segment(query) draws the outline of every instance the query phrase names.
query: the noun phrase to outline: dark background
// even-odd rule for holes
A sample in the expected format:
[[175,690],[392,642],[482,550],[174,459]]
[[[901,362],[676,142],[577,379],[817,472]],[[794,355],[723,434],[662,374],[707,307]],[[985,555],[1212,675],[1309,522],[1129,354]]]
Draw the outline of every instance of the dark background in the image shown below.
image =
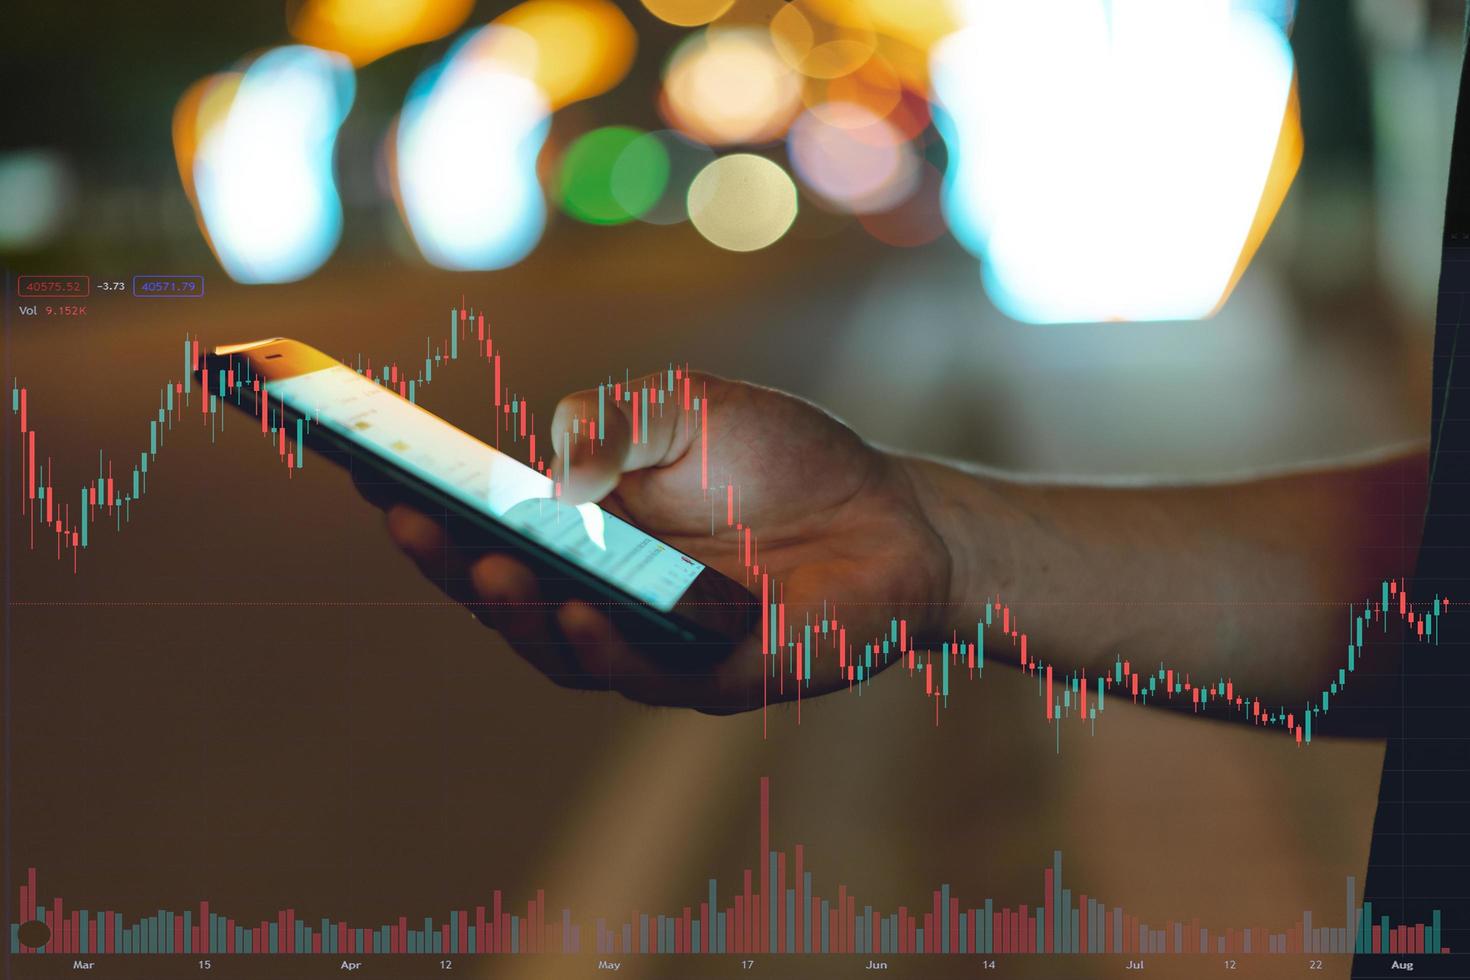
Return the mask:
[[[555,689],[418,577],[338,471],[312,464],[289,480],[241,419],[215,441],[188,415],[150,473],[150,492],[120,533],[99,527],[75,574],[17,514],[15,468],[7,472],[7,902],[29,865],[70,904],[139,914],[200,900],[248,921],[289,902],[308,920],[328,915],[374,922],[482,903],[499,887],[515,905],[543,886],[553,911],[571,905],[588,931],[593,917],[696,904],[710,874],[726,894],[755,856],[758,776],[772,776],[774,842],[804,842],[820,888],[841,880],[873,904],[922,906],[937,883],[1006,905],[1039,897],[1041,865],[1060,847],[1071,886],[1154,919],[1196,915],[1215,926],[1294,922],[1304,906],[1334,925],[1346,874],[1364,881],[1385,744],[1320,737],[1308,751],[1249,730],[1134,709],[1109,710],[1096,738],[1047,727],[1027,679],[999,668],[961,690],[937,727],[910,681],[891,671],[865,692],[775,712],[764,740],[758,715],[716,719]],[[287,35],[279,5],[27,5],[6,15],[4,146],[56,149],[75,176],[66,228],[43,248],[4,257],[12,272],[204,274],[207,298],[166,303],[92,294],[86,318],[18,321],[7,302],[6,375],[28,386],[32,418],[65,488],[87,479],[98,449],[121,459],[144,443],[159,384],[178,377],[185,333],[213,343],[284,333],[345,357],[412,358],[460,297],[489,311],[510,383],[546,421],[557,396],[607,374],[684,362],[814,397],[875,440],[1040,474],[1200,478],[1420,441],[1429,428],[1431,326],[1462,5],[1428,5],[1412,30],[1341,4],[1304,3],[1294,31],[1307,148],[1300,176],[1258,258],[1219,317],[1202,323],[1026,327],[1003,318],[982,295],[974,260],[946,238],[917,250],[890,250],[808,203],[787,239],[750,256],[719,252],[686,226],[593,228],[555,219],[535,253],[505,272],[455,275],[424,266],[376,185],[376,141],[413,77],[442,53],[447,41],[401,51],[365,68],[337,150],[347,217],[341,247],[320,273],[296,285],[232,285],[205,247],[180,186],[167,133],[174,101],[189,83]],[[661,54],[681,33],[629,5],[642,47],[632,73],[615,91],[557,114],[550,146],[612,121],[651,127]],[[471,432],[488,432],[487,377],[477,364],[455,365],[422,400]],[[687,976],[687,964],[653,958],[626,966],[642,975]],[[516,962],[495,971],[557,974],[565,966]],[[1295,962],[1245,964],[1254,976],[1301,970]],[[250,977],[276,965],[246,961],[215,968]],[[1029,616],[1053,615],[1041,597],[1015,597]],[[1470,950],[1470,937],[1446,912],[1451,944]],[[15,462],[14,417],[6,415],[7,461]],[[1466,771],[1461,739],[1444,767]]]

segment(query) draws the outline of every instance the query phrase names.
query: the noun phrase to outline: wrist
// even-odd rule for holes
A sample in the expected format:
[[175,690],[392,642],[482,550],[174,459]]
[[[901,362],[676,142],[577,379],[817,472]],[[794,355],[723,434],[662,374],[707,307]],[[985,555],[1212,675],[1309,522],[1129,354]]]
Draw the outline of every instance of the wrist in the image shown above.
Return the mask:
[[946,550],[950,570],[946,595],[936,597],[943,612],[937,619],[952,619],[956,610],[978,602],[1010,582],[1014,563],[1010,560],[1005,515],[1014,509],[1003,492],[1004,481],[964,471],[939,461],[916,457],[901,457],[901,464],[908,473],[922,515]]

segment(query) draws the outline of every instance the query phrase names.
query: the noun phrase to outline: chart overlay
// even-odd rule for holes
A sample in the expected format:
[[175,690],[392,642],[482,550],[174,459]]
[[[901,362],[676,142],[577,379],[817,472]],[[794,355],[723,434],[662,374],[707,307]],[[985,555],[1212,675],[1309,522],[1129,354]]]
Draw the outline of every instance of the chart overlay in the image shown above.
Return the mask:
[[715,955],[723,954],[950,955],[1208,954],[1238,956],[1284,954],[1445,953],[1438,910],[1429,922],[1396,922],[1357,902],[1356,879],[1346,878],[1344,904],[1331,914],[1304,910],[1294,923],[1208,925],[1186,914],[1153,923],[1065,883],[1060,850],[1042,870],[1031,902],[1010,903],[958,895],[947,883],[934,888],[925,907],[877,906],[839,881],[824,885],[803,843],[779,850],[770,844],[770,780],[760,778],[758,859],[733,885],[709,878],[707,891],[680,908],[601,914],[589,922],[569,908],[555,908],[541,889],[515,907],[498,889],[481,905],[375,923],[350,922],[286,907],[258,920],[230,913],[202,900],[195,906],[128,915],[106,907],[75,908],[61,896],[42,897],[34,867],[19,890],[19,908],[34,910],[34,919],[10,925],[11,953],[90,955],[482,954]]
[[[1185,704],[1196,714],[1282,730],[1299,744],[1308,745],[1336,698],[1362,664],[1368,632],[1402,629],[1421,644],[1438,644],[1450,597],[1410,598],[1403,578],[1383,578],[1378,594],[1343,603],[1347,631],[1340,667],[1321,681],[1320,695],[1297,705],[1272,704],[1239,687],[1229,676],[1202,679],[1166,663],[1140,664],[1118,655],[1111,669],[1096,675],[1052,665],[1031,643],[1011,605],[995,595],[977,608],[971,634],[919,638],[905,617],[892,615],[886,635],[851,634],[835,603],[789,617],[781,582],[761,563],[758,532],[741,520],[739,482],[711,472],[709,417],[714,408],[689,367],[670,364],[662,371],[639,379],[606,377],[597,385],[597,412],[571,419],[560,459],[569,459],[572,440],[604,441],[607,415],[619,402],[628,410],[634,443],[647,442],[652,420],[671,413],[697,437],[703,499],[690,501],[690,507],[711,512],[711,533],[734,531],[731,548],[748,586],[762,598],[761,648],[766,702],[795,698],[798,704],[818,671],[828,671],[858,695],[877,671],[896,662],[931,706],[935,725],[960,684],[982,679],[987,660],[1007,659],[1035,678],[1041,717],[1057,725],[1058,747],[1064,721],[1092,735],[1111,699]],[[307,465],[304,443],[314,420],[286,417],[267,384],[241,367],[199,380],[207,348],[196,336],[181,341],[179,375],[158,385],[158,409],[146,421],[146,439],[135,457],[111,459],[99,452],[94,475],[66,486],[58,463],[45,454],[28,388],[17,379],[11,380],[10,410],[18,430],[24,488],[19,496],[32,550],[50,550],[79,574],[100,524],[121,531],[145,499],[171,432],[193,419],[218,442],[229,428],[226,402],[253,403],[258,422],[251,430],[267,443],[288,478]],[[445,334],[425,339],[423,358],[410,364],[353,356],[342,361],[365,377],[415,403],[421,390],[456,364],[475,362],[488,372],[497,446],[552,477],[558,495],[566,474],[552,473],[537,437],[533,408],[506,381],[508,371],[484,313],[461,304],[449,310]]]

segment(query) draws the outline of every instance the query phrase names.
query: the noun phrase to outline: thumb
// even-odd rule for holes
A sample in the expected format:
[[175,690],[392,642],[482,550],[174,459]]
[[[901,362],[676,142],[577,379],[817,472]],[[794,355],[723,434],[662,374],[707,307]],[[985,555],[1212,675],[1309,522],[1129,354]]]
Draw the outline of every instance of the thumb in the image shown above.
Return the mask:
[[552,465],[552,476],[563,482],[562,497],[568,504],[599,500],[616,488],[623,473],[677,463],[691,447],[696,429],[691,411],[685,409],[683,395],[698,392],[703,411],[708,411],[710,391],[723,383],[718,379],[702,375],[670,379],[671,371],[657,372],[621,385],[587,389],[565,397],[554,412],[551,431],[556,455]]
[[601,396],[602,410],[599,411],[599,393],[597,389],[588,389],[566,396],[558,403],[553,416],[551,431],[555,454],[550,467],[551,476],[562,483],[562,501],[572,504],[601,500],[617,486],[628,456],[631,442],[631,427],[628,416],[612,405],[612,390],[606,387]]

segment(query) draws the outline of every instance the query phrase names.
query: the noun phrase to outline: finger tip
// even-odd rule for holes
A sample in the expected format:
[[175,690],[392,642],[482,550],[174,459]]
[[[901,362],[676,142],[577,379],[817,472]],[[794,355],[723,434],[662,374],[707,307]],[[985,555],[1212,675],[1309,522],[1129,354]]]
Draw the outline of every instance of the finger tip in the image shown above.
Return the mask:
[[525,603],[534,601],[537,592],[534,575],[523,563],[503,555],[489,555],[475,562],[470,569],[471,580],[477,593],[488,601],[500,603]]
[[385,522],[389,536],[398,546],[408,549],[423,549],[432,547],[443,537],[443,532],[436,523],[416,509],[404,504],[394,504],[385,511]]
[[561,499],[563,503],[574,505],[599,501],[610,493],[617,486],[619,474],[616,468],[602,461],[589,458],[578,460],[574,459],[563,480],[561,491]]
[[611,633],[611,626],[606,616],[580,600],[572,600],[565,603],[558,611],[557,615],[559,624],[567,637],[575,642],[607,638]]

